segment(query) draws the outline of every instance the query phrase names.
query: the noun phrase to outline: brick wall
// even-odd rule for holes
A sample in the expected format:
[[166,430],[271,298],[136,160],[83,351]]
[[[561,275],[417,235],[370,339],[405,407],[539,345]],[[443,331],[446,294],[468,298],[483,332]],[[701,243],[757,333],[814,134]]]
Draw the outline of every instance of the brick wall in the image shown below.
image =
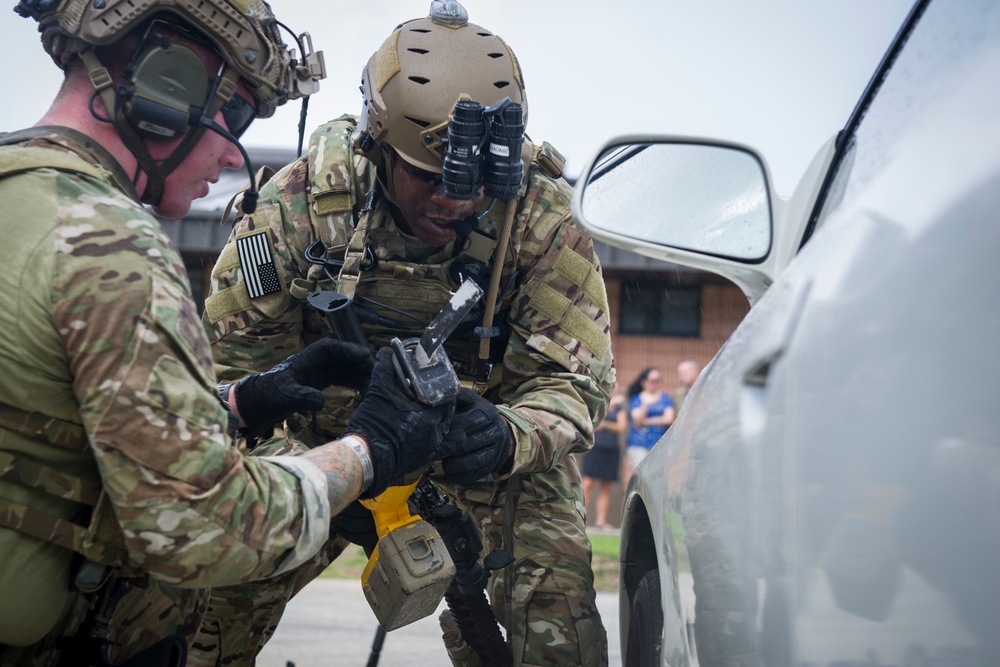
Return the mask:
[[[699,339],[630,335],[618,334],[619,303],[622,291],[620,277],[605,275],[612,323],[612,343],[620,392],[624,392],[631,381],[647,366],[656,366],[660,368],[665,381],[662,388],[671,394],[676,386],[676,366],[680,361],[690,358],[696,360],[703,367],[709,362],[740,323],[750,307],[741,290],[729,282],[711,275],[703,274],[695,280],[702,284],[700,335]],[[622,496],[629,472],[626,463],[621,461],[619,482],[612,485],[607,519],[614,527],[621,524]],[[589,526],[594,524],[594,499],[590,501],[587,517]],[[665,279],[676,280],[674,276],[664,272]],[[644,275],[642,279],[649,279],[649,275]]]
[[620,392],[624,390],[646,366],[657,366],[663,374],[665,390],[670,394],[676,385],[676,366],[680,361],[690,358],[696,360],[703,367],[707,364],[740,323],[749,309],[748,301],[736,286],[726,281],[714,280],[703,284],[701,298],[702,310],[699,339],[619,334],[618,329],[619,304],[622,294],[621,279],[617,277],[606,277],[612,324],[612,347],[615,358]]

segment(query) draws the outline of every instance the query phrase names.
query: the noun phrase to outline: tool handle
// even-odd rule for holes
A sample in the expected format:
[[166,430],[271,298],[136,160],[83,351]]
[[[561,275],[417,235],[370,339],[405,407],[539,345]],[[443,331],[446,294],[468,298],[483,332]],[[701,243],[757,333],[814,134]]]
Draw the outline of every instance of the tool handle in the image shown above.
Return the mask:
[[359,500],[365,507],[372,511],[378,535],[380,539],[393,530],[402,527],[419,520],[420,516],[410,514],[407,501],[419,479],[408,485],[390,487],[376,498]]

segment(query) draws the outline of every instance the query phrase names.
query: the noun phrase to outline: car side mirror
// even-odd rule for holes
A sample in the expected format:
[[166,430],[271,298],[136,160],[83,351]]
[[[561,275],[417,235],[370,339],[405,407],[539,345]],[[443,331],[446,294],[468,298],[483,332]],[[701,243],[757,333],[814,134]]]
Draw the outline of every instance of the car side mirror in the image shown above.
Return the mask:
[[629,241],[682,250],[747,263],[761,262],[768,256],[772,239],[771,211],[765,169],[755,154],[735,146],[657,139],[652,141],[614,144],[604,149],[584,172],[574,211],[578,223],[599,239],[620,247],[633,246]]

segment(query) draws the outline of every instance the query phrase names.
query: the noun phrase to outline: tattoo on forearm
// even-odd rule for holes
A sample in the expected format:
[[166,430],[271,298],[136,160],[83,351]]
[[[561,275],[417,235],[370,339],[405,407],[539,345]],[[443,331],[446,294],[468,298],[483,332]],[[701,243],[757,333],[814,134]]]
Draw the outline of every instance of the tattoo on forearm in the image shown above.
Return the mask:
[[360,494],[363,480],[363,471],[356,455],[348,446],[336,442],[310,450],[303,454],[326,474],[332,514],[336,515]]

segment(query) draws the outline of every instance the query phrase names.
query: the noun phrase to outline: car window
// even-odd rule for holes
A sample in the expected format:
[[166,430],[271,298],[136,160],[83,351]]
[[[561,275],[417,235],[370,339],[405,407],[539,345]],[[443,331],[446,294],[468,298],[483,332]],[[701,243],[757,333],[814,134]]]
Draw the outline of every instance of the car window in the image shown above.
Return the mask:
[[[892,157],[894,144],[915,123],[919,123],[938,100],[944,99],[964,81],[963,72],[976,70],[975,65],[988,55],[993,56],[1000,43],[1000,4],[994,0],[963,0],[956,2],[940,0],[929,3],[919,21],[903,44],[882,83],[875,91],[854,130],[846,140],[845,149],[837,164],[813,228],[807,234],[803,243],[846,201],[857,195]],[[994,70],[994,79],[980,83],[991,88],[999,84]]]

